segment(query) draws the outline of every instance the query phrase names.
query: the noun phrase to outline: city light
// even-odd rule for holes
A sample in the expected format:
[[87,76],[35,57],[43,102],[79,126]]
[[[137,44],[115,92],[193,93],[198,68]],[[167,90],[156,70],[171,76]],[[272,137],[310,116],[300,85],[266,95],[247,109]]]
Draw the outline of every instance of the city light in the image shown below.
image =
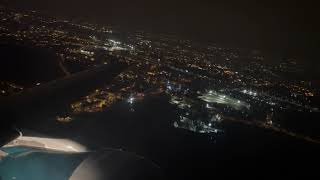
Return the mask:
[[258,94],[258,93],[251,90],[243,90],[242,93],[247,94],[251,96],[257,96]]
[[128,100],[129,103],[132,104],[134,103],[135,98],[134,97],[130,97]]
[[[201,48],[195,48],[193,41],[144,32],[117,32],[105,27],[55,20],[44,17],[36,16],[26,12],[18,22],[13,19],[15,12],[1,13],[0,24],[1,38],[13,40],[20,44],[27,42],[31,46],[47,49],[62,57],[58,65],[75,73],[108,63],[110,59],[129,64],[135,64],[112,81],[111,85],[102,87],[97,91],[88,94],[70,104],[72,113],[64,116],[58,116],[54,119],[62,125],[67,123],[71,124],[78,119],[73,116],[83,112],[90,113],[102,112],[117,102],[124,102],[129,108],[134,109],[134,104],[144,99],[139,97],[139,93],[149,96],[158,96],[165,95],[178,118],[174,124],[175,127],[181,128],[200,133],[219,132],[213,127],[223,120],[232,119],[244,119],[249,122],[264,117],[268,112],[273,111],[279,113],[279,119],[289,111],[302,113],[319,112],[318,104],[314,103],[314,99],[318,99],[320,93],[312,81],[280,78],[280,74],[302,72],[297,60],[291,59],[284,62],[279,61],[278,65],[270,64],[261,61],[259,57],[248,54],[245,64],[241,59],[242,55],[247,53],[240,48],[225,48],[218,45],[205,45]],[[31,84],[23,87],[10,81],[3,81],[0,85],[0,95],[9,96],[30,88],[41,86],[46,83],[40,79],[34,79]],[[262,121],[270,126],[275,126],[275,121]],[[220,61],[221,56],[228,61]],[[66,145],[67,150],[74,146]],[[27,23],[28,28],[24,28]]]
[[242,102],[239,100],[226,95],[215,92],[210,93],[210,90],[209,93],[205,93],[197,97],[200,99],[208,103],[212,103],[221,104],[231,107],[237,110],[244,109],[249,109],[250,107],[250,105],[248,103],[244,102]]

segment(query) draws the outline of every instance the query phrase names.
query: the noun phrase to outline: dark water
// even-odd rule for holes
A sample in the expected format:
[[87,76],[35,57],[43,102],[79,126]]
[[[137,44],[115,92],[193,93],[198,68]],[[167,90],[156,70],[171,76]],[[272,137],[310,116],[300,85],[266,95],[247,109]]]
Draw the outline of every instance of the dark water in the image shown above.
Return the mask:
[[126,102],[121,102],[108,109],[104,113],[87,114],[83,114],[76,116],[74,121],[68,124],[59,124],[51,118],[34,120],[32,125],[28,128],[46,134],[50,134],[56,137],[68,137],[81,143],[86,145],[92,149],[98,149],[104,147],[120,148],[143,156],[151,160],[160,166],[166,174],[169,179],[185,179],[214,178],[221,177],[224,179],[229,177],[240,178],[268,178],[280,177],[293,178],[301,176],[305,177],[318,176],[316,163],[320,161],[319,150],[319,145],[314,144],[271,131],[241,124],[227,123],[223,124],[224,134],[216,137],[214,141],[208,135],[192,133],[186,130],[173,128],[172,124],[177,116],[175,108],[168,103],[167,97],[163,96],[157,97],[148,97],[144,101],[135,103],[131,106]]

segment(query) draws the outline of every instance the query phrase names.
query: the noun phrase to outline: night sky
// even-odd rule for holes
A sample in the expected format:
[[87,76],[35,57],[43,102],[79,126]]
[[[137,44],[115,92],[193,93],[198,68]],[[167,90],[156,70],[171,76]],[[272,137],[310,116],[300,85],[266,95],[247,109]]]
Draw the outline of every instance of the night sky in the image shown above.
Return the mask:
[[20,1],[22,0],[0,0],[2,2],[4,1],[11,6],[16,6],[24,8],[39,10],[54,16],[70,18],[74,20],[85,20],[90,22],[108,25],[116,25],[122,28],[130,30],[144,30],[152,32],[157,32],[171,33],[200,41],[220,43],[230,47],[246,47],[267,50],[285,55],[295,55],[304,57],[309,62],[318,62],[318,48],[316,44],[320,39],[318,33],[320,28],[318,21],[317,5],[306,1],[287,0],[277,1],[278,2],[264,0],[248,1],[231,0],[217,1],[211,0],[207,1],[165,0],[71,0],[56,0],[52,1],[36,0]]

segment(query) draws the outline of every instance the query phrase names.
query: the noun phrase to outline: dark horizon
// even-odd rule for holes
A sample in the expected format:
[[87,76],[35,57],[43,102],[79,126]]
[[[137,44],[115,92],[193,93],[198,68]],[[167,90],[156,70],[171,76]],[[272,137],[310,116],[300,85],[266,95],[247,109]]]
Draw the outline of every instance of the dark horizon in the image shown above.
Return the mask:
[[83,0],[78,1],[72,0],[66,1],[58,0],[49,2],[45,1],[33,0],[27,2],[0,0],[1,4],[5,4],[11,7],[15,7],[36,10],[46,14],[58,17],[62,17],[74,20],[81,20],[104,25],[109,25],[118,26],[123,29],[128,30],[143,30],[156,33],[169,33],[176,34],[182,37],[202,42],[212,42],[225,45],[231,47],[236,47],[256,49],[260,49],[284,56],[304,57],[309,64],[317,63],[318,54],[316,53],[318,49],[316,43],[319,38],[316,30],[320,28],[317,22],[316,8],[315,4],[295,1],[283,1],[275,3],[264,1],[255,2],[253,1],[245,1],[239,2],[234,0],[230,0],[226,2],[212,1],[191,2],[178,0],[171,2],[168,0],[160,1],[156,0],[151,2],[143,0],[137,1],[109,1],[93,0],[89,1]]

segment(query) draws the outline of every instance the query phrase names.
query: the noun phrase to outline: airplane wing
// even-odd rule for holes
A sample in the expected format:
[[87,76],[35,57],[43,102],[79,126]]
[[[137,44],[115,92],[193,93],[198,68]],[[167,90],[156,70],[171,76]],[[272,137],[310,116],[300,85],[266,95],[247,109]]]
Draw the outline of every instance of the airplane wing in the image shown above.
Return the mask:
[[104,180],[108,179],[121,180],[159,180],[163,178],[159,167],[153,163],[135,154],[114,149],[107,149],[93,152],[73,153],[69,153],[46,150],[47,149],[36,149],[28,147],[13,147],[9,148],[4,148],[4,151],[9,154],[0,161],[0,180],[13,179],[41,180],[45,179],[50,180],[60,180],[64,179],[73,180]]

